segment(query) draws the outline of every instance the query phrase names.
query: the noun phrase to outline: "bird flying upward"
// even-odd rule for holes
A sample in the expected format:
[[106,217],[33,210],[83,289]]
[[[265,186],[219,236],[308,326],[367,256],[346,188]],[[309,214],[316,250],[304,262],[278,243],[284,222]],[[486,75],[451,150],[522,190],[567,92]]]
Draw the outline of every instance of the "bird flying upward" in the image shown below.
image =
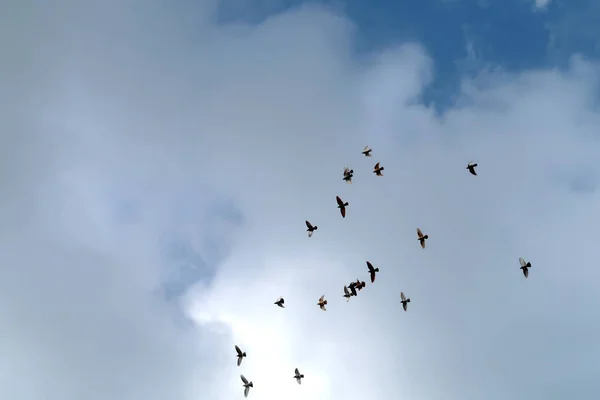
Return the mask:
[[346,214],[346,207],[350,204],[347,202],[343,202],[341,198],[338,196],[336,196],[336,200],[342,217],[345,218]]
[[376,275],[376,272],[379,272],[379,268],[374,268],[370,261],[366,261],[370,275],[371,281],[373,283],[375,279]]

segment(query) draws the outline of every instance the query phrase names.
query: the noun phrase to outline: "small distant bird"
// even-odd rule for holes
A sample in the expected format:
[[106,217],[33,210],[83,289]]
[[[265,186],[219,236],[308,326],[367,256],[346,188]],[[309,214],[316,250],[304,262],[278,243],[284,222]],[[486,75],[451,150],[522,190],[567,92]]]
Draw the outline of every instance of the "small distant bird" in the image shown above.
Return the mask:
[[338,207],[343,218],[345,218],[346,214],[346,207],[350,204],[347,202],[345,202],[345,204],[339,196],[336,196],[336,200],[338,205]]
[[356,287],[357,283],[355,282],[351,282],[348,286],[349,290],[350,289],[352,297],[353,296],[357,296]]
[[374,167],[373,173],[374,173],[378,176],[383,176],[383,174],[384,173],[380,172],[384,170],[384,167],[380,166],[380,165],[379,161]]
[[273,304],[275,304],[282,308],[286,308],[284,306],[284,299],[281,297],[279,297],[275,303]]
[[237,353],[237,366],[240,366],[242,361],[245,356],[246,358],[246,352],[242,352],[240,348],[236,345],[235,344],[235,349]]
[[520,270],[521,268],[526,279],[528,276],[528,270],[531,266],[531,264],[530,262],[526,262],[524,259],[520,257],[519,260],[521,266],[520,268]]
[[322,295],[319,299],[319,300],[317,304],[322,309],[320,310],[326,311],[327,300],[324,299],[324,295]]
[[250,382],[245,378],[243,374],[239,376],[240,377],[243,383],[244,389],[245,387],[244,393],[244,397],[247,397],[250,389],[251,388],[253,387],[253,383],[251,380]]
[[352,295],[349,290],[347,286],[344,286],[344,293],[343,297],[345,297],[347,302],[349,302]]
[[362,154],[366,156],[366,157],[370,157],[373,155],[369,154],[372,152],[372,148],[371,150],[368,146],[365,146],[364,150],[363,148]]
[[468,169],[471,174],[477,176],[477,174],[475,170],[475,167],[479,166],[478,165],[477,163],[469,162],[468,166],[465,168]]
[[366,283],[364,281],[360,281],[357,277],[357,279],[355,283],[355,287],[360,291],[366,286]]
[[425,240],[426,240],[430,237],[427,235],[423,235],[422,231],[418,228],[417,227],[417,231],[418,239],[422,248],[424,249],[425,247]]
[[379,268],[374,268],[372,264],[368,261],[365,263],[367,263],[368,269],[370,273],[371,281],[373,283],[375,279],[376,275],[376,272],[379,272]]
[[353,174],[354,173],[353,169],[348,169],[350,168],[346,167],[345,166],[343,176],[344,174],[343,180],[347,181],[345,182],[349,184],[353,183],[352,182]]
[[401,297],[401,301],[404,311],[407,311],[407,304],[411,301],[410,298],[407,299],[402,291],[400,295]]
[[295,378],[298,384],[301,384],[301,379],[304,378],[304,375],[299,372],[298,368],[295,369],[295,374],[294,378]]
[[307,219],[305,222],[307,227],[308,237],[311,237],[314,231],[318,230],[318,226],[314,225],[314,227]]

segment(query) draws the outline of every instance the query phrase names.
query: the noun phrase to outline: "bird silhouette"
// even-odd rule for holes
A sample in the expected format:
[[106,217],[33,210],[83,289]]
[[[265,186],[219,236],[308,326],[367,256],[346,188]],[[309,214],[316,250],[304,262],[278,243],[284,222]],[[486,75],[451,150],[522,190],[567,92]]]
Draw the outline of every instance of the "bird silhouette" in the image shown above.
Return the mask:
[[308,237],[312,237],[314,231],[318,230],[318,226],[314,226],[307,220],[306,219],[305,223],[307,227]]
[[424,249],[425,247],[425,242],[429,237],[428,235],[424,235],[421,230],[422,229],[417,228],[417,231],[418,239],[422,248]]
[[403,292],[402,291],[400,295],[401,297],[401,301],[404,311],[407,311],[407,304],[411,301],[410,298],[406,298]]
[[376,277],[376,273],[379,272],[379,268],[374,268],[370,261],[366,261],[370,275],[371,281],[373,283]]
[[242,352],[240,348],[236,345],[235,344],[235,348],[237,355],[237,366],[240,366],[242,361],[245,356],[246,358],[246,352]]
[[350,204],[347,202],[343,202],[341,198],[338,196],[336,196],[336,200],[342,217],[345,218],[346,214],[346,207]]

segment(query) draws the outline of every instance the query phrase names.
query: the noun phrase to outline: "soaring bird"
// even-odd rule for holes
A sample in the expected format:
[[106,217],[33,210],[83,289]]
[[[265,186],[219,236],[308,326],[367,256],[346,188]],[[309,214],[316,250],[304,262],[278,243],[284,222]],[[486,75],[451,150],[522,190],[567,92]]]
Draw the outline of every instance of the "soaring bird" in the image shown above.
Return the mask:
[[347,302],[349,302],[352,295],[349,290],[347,286],[344,286],[344,293],[343,297],[345,297]]
[[242,361],[245,356],[246,358],[246,352],[242,352],[240,348],[236,345],[235,344],[235,348],[237,355],[237,366],[240,366]]
[[367,157],[371,157],[371,155],[372,149],[371,149],[367,146],[365,146],[364,150],[363,148],[362,154],[366,156]]
[[475,167],[479,166],[478,165],[477,163],[469,162],[467,167],[465,168],[468,169],[471,174],[476,176],[477,174],[475,170]]
[[245,387],[244,393],[244,397],[247,397],[250,389],[251,388],[253,387],[253,383],[251,380],[250,382],[245,378],[243,374],[239,376],[240,377],[243,383],[244,389]]
[[295,374],[294,378],[295,378],[298,384],[301,384],[301,379],[304,378],[304,375],[299,372],[298,368],[295,368]]
[[380,165],[379,161],[374,167],[373,173],[374,173],[378,176],[383,176],[383,174],[384,173],[380,172],[384,170],[384,167],[380,166]]
[[421,232],[420,228],[417,228],[417,231],[418,239],[422,248],[424,249],[425,247],[425,240],[426,240],[430,237],[427,235],[423,235],[422,230]]
[[336,200],[338,205],[338,207],[343,218],[345,218],[346,212],[346,207],[350,204],[347,202],[343,202],[341,198],[338,196],[336,196]]
[[401,301],[404,311],[407,311],[407,304],[411,301],[410,298],[407,299],[402,291],[400,295],[401,297]]
[[284,299],[281,297],[279,297],[276,302],[273,303],[275,304],[282,308],[286,308],[284,306]]
[[348,169],[350,168],[346,167],[344,169],[343,176],[344,174],[343,180],[347,181],[345,182],[349,184],[353,183],[352,182],[353,174],[354,173],[353,169]]
[[308,237],[311,237],[314,231],[318,230],[318,226],[314,225],[314,227],[307,219],[305,222],[307,227]]
[[370,261],[366,261],[370,275],[371,281],[373,283],[375,279],[376,275],[376,272],[379,272],[379,268],[374,268]]
[[531,264],[530,262],[526,262],[524,259],[520,257],[519,260],[521,266],[520,268],[520,270],[521,268],[526,279],[528,276],[528,270],[531,266]]
[[319,299],[319,300],[317,304],[322,309],[320,310],[326,311],[327,300],[324,299],[324,295],[322,295]]

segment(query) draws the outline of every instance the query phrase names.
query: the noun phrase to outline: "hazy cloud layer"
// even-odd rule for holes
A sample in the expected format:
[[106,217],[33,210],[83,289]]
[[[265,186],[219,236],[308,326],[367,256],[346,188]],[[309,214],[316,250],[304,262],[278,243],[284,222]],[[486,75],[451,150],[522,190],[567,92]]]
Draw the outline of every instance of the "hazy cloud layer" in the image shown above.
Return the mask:
[[[249,396],[253,400],[370,398],[453,399],[593,399],[600,392],[597,308],[599,198],[598,65],[574,56],[567,70],[526,71],[516,75],[485,69],[474,79],[465,81],[454,106],[441,117],[418,102],[423,89],[436,75],[426,50],[417,43],[404,43],[360,59],[353,52],[357,29],[344,15],[314,5],[273,16],[259,25],[215,25],[217,2],[131,1],[116,4],[62,1],[46,7],[12,1],[0,16],[2,61],[0,256],[1,390],[4,398],[28,400],[173,399],[229,399],[243,396],[240,372],[256,383]],[[347,304],[342,297],[343,285],[357,278],[367,280],[366,259],[381,269],[376,281]],[[431,236],[425,251],[419,247],[415,231],[418,226]],[[340,179],[344,165],[355,169],[354,184],[347,185]],[[336,210],[336,194],[350,203],[346,220]],[[235,367],[235,342],[249,353],[241,367]],[[519,255],[534,264],[526,281],[519,270]],[[305,218],[320,227],[311,239],[306,238]],[[413,299],[406,314],[400,307],[400,290]],[[464,169],[470,159],[479,162],[477,178]],[[370,173],[378,160],[386,167],[382,178]],[[329,311],[321,312],[315,302],[325,293]],[[292,377],[295,366],[306,376],[300,387]],[[371,160],[359,154],[366,143],[374,149]],[[286,310],[272,304],[279,295],[286,298]]]

